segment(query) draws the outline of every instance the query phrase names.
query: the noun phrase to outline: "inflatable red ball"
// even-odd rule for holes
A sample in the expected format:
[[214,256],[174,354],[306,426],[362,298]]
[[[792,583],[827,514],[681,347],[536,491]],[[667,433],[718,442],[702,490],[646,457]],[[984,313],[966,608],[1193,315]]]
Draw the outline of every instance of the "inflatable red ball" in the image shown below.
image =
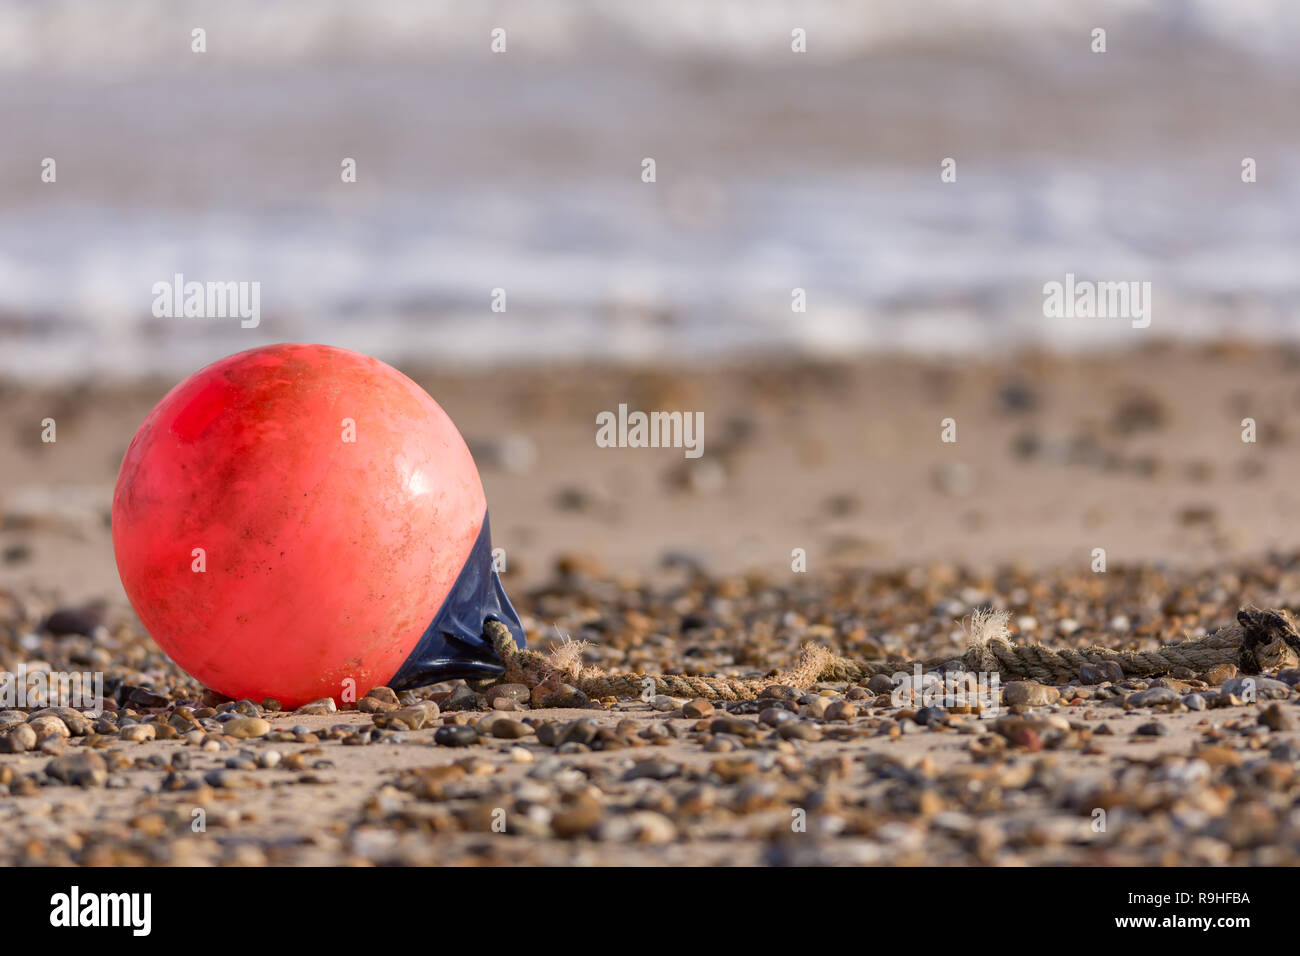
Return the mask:
[[369,356],[329,346],[284,344],[246,351],[220,360],[179,383],[147,416],[126,451],[114,492],[112,516],[115,557],[125,591],[146,630],[177,664],[208,687],[231,698],[276,698],[287,708],[327,696],[346,701],[384,683],[399,689],[456,677],[488,676],[502,671],[481,631],[486,618],[502,620],[523,647],[523,630],[493,568],[485,497],[474,462],[454,423],[428,394],[397,370]]

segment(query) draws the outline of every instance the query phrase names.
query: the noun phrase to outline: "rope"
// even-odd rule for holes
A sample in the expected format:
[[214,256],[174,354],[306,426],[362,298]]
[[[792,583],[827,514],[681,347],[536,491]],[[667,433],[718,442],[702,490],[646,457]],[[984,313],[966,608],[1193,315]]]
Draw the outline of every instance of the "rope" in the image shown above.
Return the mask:
[[[1183,667],[1199,675],[1219,665],[1231,664],[1247,675],[1284,664],[1289,650],[1300,653],[1300,633],[1287,610],[1240,609],[1235,622],[1204,637],[1164,645],[1152,651],[1114,649],[1100,646],[1056,650],[1039,644],[1012,644],[1007,633],[1008,612],[976,612],[969,621],[967,651],[958,659],[967,672],[999,673],[1001,679],[1025,679],[1062,684],[1075,677],[1081,665],[1116,663],[1126,677],[1152,677]],[[567,642],[548,652],[518,649],[505,625],[489,619],[483,631],[506,670],[499,682],[555,690],[568,683],[590,697],[644,698],[652,694],[729,701],[756,699],[769,685],[785,685],[804,690],[816,683],[859,682],[877,674],[910,673],[918,663],[925,672],[947,660],[888,662],[855,661],[837,656],[824,647],[805,643],[792,667],[760,678],[745,679],[680,675],[614,674],[581,662],[582,642]]]

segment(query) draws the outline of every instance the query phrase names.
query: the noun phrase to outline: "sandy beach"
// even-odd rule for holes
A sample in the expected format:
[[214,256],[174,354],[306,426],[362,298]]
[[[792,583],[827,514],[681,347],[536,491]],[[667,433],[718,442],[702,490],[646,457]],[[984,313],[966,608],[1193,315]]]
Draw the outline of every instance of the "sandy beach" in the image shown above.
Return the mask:
[[[214,699],[167,660],[138,626],[115,576],[107,511],[123,446],[167,384],[147,380],[130,386],[6,390],[0,581],[0,665],[103,671],[109,700],[104,716],[4,711],[0,775],[6,820],[0,851],[4,863],[440,864],[977,863],[1283,863],[1300,856],[1300,830],[1289,813],[1297,752],[1291,670],[1245,694],[1235,671],[1063,682],[1008,691],[995,718],[894,705],[878,680],[768,690],[762,701],[600,700],[448,685],[375,696],[333,714],[279,713],[273,703]],[[584,660],[612,671],[761,677],[789,664],[805,640],[863,660],[959,656],[970,614],[984,607],[1007,610],[1013,640],[1063,647],[1151,648],[1230,625],[1239,606],[1300,608],[1300,574],[1289,528],[1300,498],[1289,479],[1300,451],[1285,419],[1300,397],[1300,363],[1291,351],[1244,345],[1164,346],[1065,359],[1041,354],[968,361],[738,362],[706,372],[603,366],[458,376],[405,369],[445,406],[471,444],[488,494],[495,541],[507,554],[506,583],[536,648],[570,637],[588,642]],[[702,410],[704,451],[596,447],[596,415],[618,407]],[[43,418],[57,420],[57,441],[41,442]],[[1242,442],[1245,418],[1254,419],[1256,442]],[[794,549],[804,549],[806,571],[792,570]],[[951,417],[957,441],[941,440]]]
[[[1016,866],[1051,867],[1077,881],[1067,898],[1036,870],[1018,902],[1054,940],[1148,904],[1157,880],[1091,868],[1300,865],[1300,486],[1300,126],[1300,18],[1290,0],[1077,0],[711,2],[355,0],[0,0],[0,823],[0,867],[761,866],[999,867],[954,913],[1004,905]],[[359,891],[401,929],[399,896],[300,869],[245,899],[240,877],[216,887],[232,918],[282,900],[287,929]],[[438,402],[470,449],[416,388],[365,358],[289,348],[234,362],[185,389],[132,451],[130,492],[113,504],[122,457],[148,414],[179,383],[224,357],[294,341],[347,349],[398,369]],[[158,881],[158,911],[204,937],[202,873],[51,874],[55,880]],[[948,874],[923,874],[915,893],[892,871],[869,888],[886,933],[926,928],[894,905],[946,911]],[[23,870],[16,906],[44,926],[45,887]],[[461,899],[399,874],[418,909]],[[408,681],[495,669],[465,654],[499,655],[499,681]],[[642,422],[682,422],[681,442],[643,443]],[[515,648],[493,569],[517,611],[529,647]],[[1164,889],[1235,891],[1176,869]],[[59,701],[28,695],[53,679]]]

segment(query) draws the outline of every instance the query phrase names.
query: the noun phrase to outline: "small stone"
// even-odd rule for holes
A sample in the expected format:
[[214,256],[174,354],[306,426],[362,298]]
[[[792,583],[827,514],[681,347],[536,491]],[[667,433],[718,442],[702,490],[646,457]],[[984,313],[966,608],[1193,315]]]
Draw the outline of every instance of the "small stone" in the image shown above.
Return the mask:
[[305,704],[296,709],[295,713],[304,716],[323,716],[337,712],[337,706],[332,698],[326,697]]
[[477,695],[468,685],[461,684],[453,690],[445,705],[445,709],[449,711],[456,711],[475,710],[479,709],[479,703]]
[[682,766],[671,761],[660,759],[649,759],[637,762],[623,774],[622,780],[627,781],[645,779],[664,781],[680,776],[682,772]]
[[125,693],[125,703],[129,706],[142,709],[165,707],[170,701],[166,695],[160,694],[150,688],[138,686],[122,689]]
[[67,728],[71,736],[84,736],[90,731],[91,727],[90,721],[80,712],[70,707],[53,707],[45,710],[36,712],[33,716],[40,716],[47,715],[54,716],[61,720]]
[[556,812],[551,821],[551,828],[555,836],[565,840],[589,834],[599,826],[605,815],[604,807],[596,798],[586,793],[579,793],[572,798]]
[[434,737],[435,743],[441,746],[458,747],[465,747],[479,743],[479,735],[476,729],[470,726],[458,725],[450,725],[438,728],[435,732]]
[[867,683],[867,689],[875,694],[890,693],[894,688],[894,684],[892,678],[884,674],[876,674],[871,677]]
[[1081,683],[1088,685],[1095,685],[1109,682],[1114,683],[1122,682],[1124,678],[1122,669],[1117,662],[1110,661],[1096,664],[1091,663],[1082,665],[1078,671],[1078,676]]
[[944,723],[948,718],[948,713],[942,708],[935,706],[927,706],[917,711],[914,719],[916,723],[923,726],[927,726],[933,723]]
[[650,702],[652,709],[659,712],[669,712],[677,710],[684,703],[680,700],[666,695],[656,695]]
[[1115,661],[1105,661],[1096,665],[1109,682],[1114,683],[1122,683],[1125,679],[1125,674],[1120,664]]
[[1011,681],[1004,686],[1004,699],[1008,705],[1014,706],[1018,705],[1027,707],[1048,706],[1057,702],[1060,697],[1060,693],[1056,688],[1029,681]]
[[531,690],[523,684],[498,684],[489,689],[484,696],[489,705],[494,705],[497,700],[503,699],[519,703],[529,703],[531,698]]
[[784,740],[798,740],[810,742],[820,741],[823,733],[814,725],[805,721],[792,720],[781,724],[777,728],[777,733]]
[[684,704],[682,708],[684,718],[700,719],[712,716],[715,711],[714,705],[710,702],[702,698],[698,698]]
[[395,691],[389,687],[382,685],[378,685],[367,691],[365,698],[377,700],[383,703],[398,706],[400,702]]
[[270,732],[272,726],[265,719],[258,717],[239,717],[226,722],[223,726],[223,733],[228,736],[243,739],[260,738]]
[[502,718],[493,722],[491,728],[492,736],[501,739],[519,739],[535,733],[531,726],[519,720],[508,718]]
[[383,727],[392,727],[394,722],[400,722],[407,730],[419,730],[426,726],[429,720],[438,715],[436,705],[430,703],[426,705],[401,708],[376,715],[374,719],[376,726]]
[[34,715],[29,719],[28,724],[36,733],[38,738],[43,738],[55,734],[62,737],[70,736],[70,729],[60,718],[48,712],[44,712],[38,715]]
[[824,717],[827,709],[830,703],[823,697],[808,698],[807,702],[800,706],[799,713],[802,716],[820,719]]
[[1212,686],[1220,686],[1237,675],[1237,670],[1236,666],[1230,663],[1223,663],[1215,666],[1205,673],[1203,680]]
[[826,709],[824,717],[827,721],[838,721],[847,722],[857,716],[857,708],[852,702],[845,700],[838,700],[831,703]]
[[570,744],[588,745],[596,738],[599,728],[595,721],[588,718],[581,718],[566,725],[559,737],[559,746]]
[[562,721],[548,721],[537,727],[535,731],[539,743],[549,747],[557,747],[562,741],[562,733],[565,726]]
[[282,703],[276,698],[269,697],[262,700],[261,705],[263,711],[270,713],[280,712],[282,709]]
[[1258,723],[1272,731],[1283,731],[1292,729],[1293,722],[1289,715],[1285,713],[1279,704],[1273,702],[1259,714]]
[[1253,697],[1257,699],[1285,699],[1290,696],[1291,687],[1281,681],[1260,675],[1253,675],[1231,678],[1221,684],[1221,693],[1236,695],[1247,702]]
[[1202,711],[1206,709],[1207,705],[1205,697],[1199,693],[1192,693],[1182,697],[1182,702],[1189,710],[1196,711]]
[[770,707],[761,711],[759,715],[759,722],[765,726],[774,727],[779,727],[781,724],[798,719],[794,713],[782,707]]
[[1178,691],[1167,687],[1154,687],[1129,695],[1125,700],[1126,704],[1135,707],[1161,706],[1180,700],[1180,695]]
[[590,702],[590,698],[582,691],[570,685],[561,683],[554,692],[543,698],[542,706],[546,708],[580,708],[585,706]]
[[1032,752],[1039,752],[1043,746],[1042,739],[1036,730],[1027,726],[1019,726],[1003,734],[1011,745]]
[[712,734],[727,734],[744,737],[752,736],[757,732],[758,728],[756,724],[739,718],[721,717],[711,721],[708,728]]
[[119,738],[124,741],[141,743],[154,740],[156,736],[156,729],[154,725],[146,723],[137,723],[124,726],[119,731]]
[[37,744],[37,734],[28,724],[24,723],[12,728],[4,737],[0,737],[0,753],[22,753],[34,749]]
[[1165,724],[1153,721],[1139,725],[1135,730],[1135,734],[1143,736],[1165,736],[1170,733],[1169,729]]
[[103,624],[105,609],[97,605],[89,605],[79,608],[64,607],[55,610],[41,623],[40,630],[58,637],[71,635],[93,636],[97,628]]
[[258,766],[265,769],[269,769],[274,768],[280,764],[282,757],[279,751],[272,749],[267,749],[262,751],[258,754],[257,761]]
[[92,750],[80,749],[71,753],[51,759],[44,769],[48,776],[65,784],[89,788],[103,786],[108,776],[107,766],[103,758]]

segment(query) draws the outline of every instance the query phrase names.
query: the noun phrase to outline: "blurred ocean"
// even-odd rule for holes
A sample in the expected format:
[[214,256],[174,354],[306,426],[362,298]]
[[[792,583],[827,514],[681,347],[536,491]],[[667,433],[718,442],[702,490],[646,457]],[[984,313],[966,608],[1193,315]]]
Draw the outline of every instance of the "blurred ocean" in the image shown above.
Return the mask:
[[[832,354],[878,349],[949,353],[1031,346],[1064,349],[1139,344],[1154,336],[1300,338],[1299,4],[1285,0],[882,2],[449,2],[0,0],[0,375],[55,379],[184,372],[229,352],[276,340],[313,340],[361,349],[394,361],[448,364],[575,358],[692,361],[745,352]],[[1120,319],[1044,319],[1042,285],[1071,274],[1103,281],[1152,281],[1153,326],[1137,331]],[[152,285],[178,273],[188,280],[261,282],[262,323],[152,317]],[[492,28],[507,29],[507,54],[488,51]],[[807,54],[790,52],[791,28],[807,29]],[[342,158],[357,159],[358,183],[340,182]],[[191,28],[207,30],[207,53],[190,52]],[[1090,52],[1092,28],[1107,29],[1107,53]],[[957,182],[940,183],[942,158],[957,159]],[[1242,157],[1258,162],[1258,183],[1241,182]],[[657,183],[640,182],[642,157],[656,159]],[[57,160],[57,183],[39,181],[44,157]],[[793,288],[806,289],[807,313],[791,312]],[[490,311],[494,288],[506,290],[507,311]]]

